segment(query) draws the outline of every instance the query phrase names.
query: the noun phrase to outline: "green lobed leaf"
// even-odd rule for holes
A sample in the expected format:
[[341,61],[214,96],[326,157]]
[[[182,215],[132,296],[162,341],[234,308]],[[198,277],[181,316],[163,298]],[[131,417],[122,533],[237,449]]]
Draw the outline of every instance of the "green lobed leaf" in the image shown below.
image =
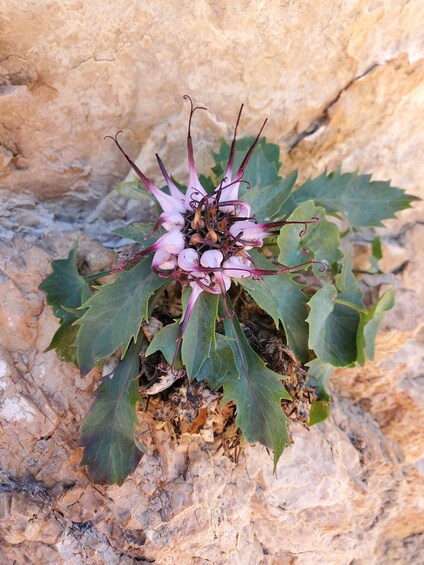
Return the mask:
[[202,292],[197,299],[193,308],[182,338],[181,355],[189,378],[194,379],[209,355],[215,339],[215,327],[218,314],[218,296],[207,292]]
[[[272,317],[277,328],[280,320],[283,326],[289,346],[301,361],[305,361],[307,357],[308,343],[308,326],[306,319],[308,314],[306,305],[309,300],[302,291],[302,287],[293,280],[293,275],[289,273],[284,273],[277,275],[265,275],[262,280],[254,280],[250,278],[237,280],[260,307]],[[260,253],[252,249],[249,253],[260,269],[273,270],[277,268]]]
[[323,363],[320,359],[316,358],[305,364],[308,368],[308,372],[311,378],[307,383],[307,387],[312,386],[316,388],[316,392],[318,399],[329,402],[331,398],[329,390],[329,383],[331,375],[334,371],[334,367],[328,364]]
[[[177,343],[181,333],[181,325],[178,323],[173,323],[165,326],[160,330],[156,334],[146,350],[145,355],[146,357],[160,350],[168,364],[171,365],[174,359]],[[181,369],[183,365],[181,358],[181,349],[174,362],[174,368],[177,370]]]
[[282,206],[292,192],[297,176],[296,170],[288,176],[273,183],[265,187],[257,186],[245,192],[241,199],[250,204],[252,211],[259,222],[264,222],[273,218],[279,217]]
[[90,480],[99,484],[122,484],[126,478],[136,469],[142,455],[142,445],[135,438],[134,427],[137,423],[135,408],[136,403],[139,399],[137,376],[139,372],[139,346],[133,343],[129,348],[125,356],[119,363],[111,377],[103,380],[96,392],[96,398],[88,413],[81,424],[81,434],[80,445],[85,448],[81,465],[87,465]]
[[100,288],[98,292],[82,306],[87,309],[83,316],[76,322],[80,327],[77,337],[77,353],[78,363],[82,374],[86,374],[100,359],[112,354],[119,348],[123,357],[132,339],[136,339],[142,321],[148,319],[148,310],[150,298],[154,292],[168,284],[170,280],[165,280],[157,276],[151,269],[151,258],[146,258],[131,269],[118,275],[115,281]]
[[240,326],[238,319],[235,315],[232,319],[226,318],[224,322],[225,334],[232,340],[228,342],[233,351],[239,379],[235,375],[224,382],[224,397],[223,402],[234,401],[237,407],[236,425],[240,428],[246,439],[250,443],[258,442],[274,451],[274,468],[284,449],[290,442],[288,431],[288,420],[281,407],[281,399],[291,400],[290,396],[281,383],[282,376],[267,368],[264,362],[251,348]]
[[[265,187],[280,181],[278,173],[281,165],[280,160],[280,149],[278,145],[266,142],[266,138],[261,138],[251,157],[244,174],[243,179],[249,181],[252,188],[256,186]],[[215,165],[212,169],[217,178],[222,178],[225,173],[230,153],[230,145],[224,140],[222,140],[219,152],[213,154]],[[255,139],[252,135],[238,140],[237,139],[233,170],[237,171],[248,150]],[[243,182],[240,187],[239,195],[242,196],[246,191],[246,186]]]
[[[199,175],[199,180],[201,184],[205,189],[208,194],[210,194],[214,192],[215,188],[215,186],[214,182],[210,176],[206,176],[202,174]],[[185,189],[183,192],[185,193]]]
[[159,237],[166,232],[160,227],[152,236],[148,237],[154,228],[154,224],[140,223],[134,223],[127,226],[115,229],[112,233],[126,239],[131,239],[139,243],[145,248],[149,247],[159,239]]
[[410,206],[416,198],[406,194],[404,190],[390,186],[390,182],[382,181],[371,181],[371,175],[360,175],[356,172],[342,174],[339,169],[328,174],[325,172],[315,179],[310,179],[294,192],[284,205],[285,213],[290,213],[303,202],[313,199],[316,204],[325,208],[329,214],[342,214],[351,227],[356,230],[362,227],[381,226],[383,220],[395,217],[396,213]]
[[78,308],[84,301],[88,299],[91,293],[89,284],[85,280],[79,273],[77,267],[77,249],[76,245],[71,250],[67,259],[61,259],[52,261],[52,267],[53,271],[39,286],[39,290],[46,292],[46,300],[48,304],[52,306],[53,310],[55,316],[65,322],[71,322],[76,317],[65,308]]
[[212,390],[217,390],[222,387],[225,383],[234,379],[238,380],[240,376],[237,369],[234,357],[234,353],[229,344],[230,340],[221,334],[215,333],[216,347],[212,347],[209,356],[204,363],[196,376],[197,381],[206,380]]
[[384,315],[384,313],[393,308],[395,301],[395,291],[393,288],[386,291],[375,304],[370,311],[361,315],[357,336],[357,344],[358,356],[357,361],[363,366],[367,358],[373,361],[375,352],[375,338]]
[[363,294],[359,288],[358,282],[352,271],[352,260],[350,256],[346,254],[343,258],[343,260],[341,272],[336,281],[336,287],[340,293],[339,298],[343,299],[355,305],[361,309],[365,308],[363,300]]
[[[303,263],[307,260],[306,256],[301,250],[305,247],[313,258],[319,261],[325,261],[331,264],[335,262],[341,258],[342,254],[339,249],[340,241],[340,236],[339,231],[336,225],[326,219],[326,211],[321,207],[317,207],[312,200],[308,200],[295,209],[291,215],[287,218],[287,221],[309,221],[314,217],[319,218],[319,222],[308,225],[304,236],[300,237],[303,226],[299,224],[286,225],[281,228],[280,233],[277,240],[280,251],[278,258],[279,262],[288,266],[292,266]],[[313,269],[316,274],[318,273],[319,265],[314,265]]]
[[78,366],[77,359],[77,354],[76,339],[78,331],[78,326],[74,325],[73,321],[62,323],[54,335],[49,345],[45,350],[45,352],[55,350],[59,357],[63,360],[76,366]]
[[[323,362],[338,367],[344,367],[352,365],[356,361],[357,355],[356,337],[359,325],[360,315],[354,308],[334,302],[338,298],[337,288],[324,281],[322,288],[316,292],[309,302],[310,311],[307,321],[309,325],[309,347],[314,350],[319,359]],[[338,295],[348,302],[350,297],[349,292]]]
[[307,425],[312,426],[321,422],[329,418],[331,411],[330,403],[314,399],[313,398],[309,414],[309,417]]

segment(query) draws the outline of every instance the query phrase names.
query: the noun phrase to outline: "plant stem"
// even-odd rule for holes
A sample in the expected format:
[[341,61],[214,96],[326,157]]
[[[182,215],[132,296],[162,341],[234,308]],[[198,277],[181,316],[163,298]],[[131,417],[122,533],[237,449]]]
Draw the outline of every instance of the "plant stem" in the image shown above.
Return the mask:
[[342,300],[344,299],[336,299],[334,302],[348,307],[355,310],[360,313],[362,314],[366,314],[369,312],[368,311],[348,301]]

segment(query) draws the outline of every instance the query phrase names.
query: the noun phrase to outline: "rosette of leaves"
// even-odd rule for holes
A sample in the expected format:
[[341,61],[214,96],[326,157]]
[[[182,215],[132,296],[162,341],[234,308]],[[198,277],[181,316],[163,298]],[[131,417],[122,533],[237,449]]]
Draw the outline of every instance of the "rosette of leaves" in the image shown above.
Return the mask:
[[[96,287],[96,281],[110,272],[82,276],[77,270],[76,247],[66,259],[52,261],[53,271],[40,286],[61,323],[50,345],[66,361],[76,364],[83,375],[119,352],[119,360],[112,374],[100,382],[94,402],[81,427],[82,462],[94,483],[121,483],[136,468],[144,449],[134,436],[141,350],[148,356],[160,350],[164,360],[161,368],[177,376],[207,383],[212,390],[223,390],[223,403],[233,401],[236,406],[236,423],[248,443],[259,442],[274,452],[274,466],[290,441],[287,417],[282,409],[282,401],[291,399],[284,385],[285,376],[272,371],[250,345],[231,303],[232,289],[239,285],[284,333],[287,344],[297,358],[309,367],[309,385],[316,390],[309,416],[309,426],[326,418],[329,413],[328,381],[333,367],[351,367],[373,358],[375,337],[384,312],[394,305],[394,290],[387,290],[373,306],[367,308],[348,255],[341,250],[342,236],[365,227],[382,226],[382,221],[409,207],[413,197],[383,181],[371,181],[370,176],[334,171],[309,180],[295,190],[296,172],[282,177],[279,148],[261,136],[263,125],[256,138],[236,139],[240,110],[232,143],[221,142],[210,177],[197,177],[190,128],[195,109],[192,100],[187,138],[189,177],[187,189],[175,183],[157,155],[166,186],[159,189],[135,164],[124,151],[116,136],[112,138],[139,178],[137,182],[123,187],[126,194],[148,194],[156,199],[162,211],[155,225],[135,224],[114,231],[117,235],[134,240],[140,249],[130,260],[120,262],[114,282]],[[182,286],[183,317],[160,329],[146,349],[141,325],[148,319],[161,296],[172,282]],[[312,294],[298,280],[302,272],[317,291]],[[338,229],[342,222],[349,229],[342,235]],[[273,253],[262,254],[265,247]],[[342,221],[334,224],[332,216]]]

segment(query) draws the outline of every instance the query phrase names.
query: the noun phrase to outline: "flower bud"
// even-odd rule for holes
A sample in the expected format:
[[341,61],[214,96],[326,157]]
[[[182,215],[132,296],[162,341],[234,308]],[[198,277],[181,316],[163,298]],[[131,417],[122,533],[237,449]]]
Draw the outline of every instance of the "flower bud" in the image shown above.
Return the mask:
[[158,239],[156,243],[151,247],[156,250],[163,249],[169,252],[169,253],[177,255],[184,249],[185,245],[185,240],[184,236],[180,230],[174,229],[165,234]]
[[185,224],[184,216],[180,213],[176,212],[171,213],[167,212],[163,212],[160,216],[158,222],[165,230],[170,231],[177,229],[181,231]]
[[248,267],[250,262],[248,258],[238,256],[234,256],[223,262],[223,265],[222,265],[225,270],[225,274],[229,277],[238,278],[247,278],[251,276],[251,270],[248,268],[244,271],[243,267]]
[[210,267],[211,269],[216,268],[221,266],[223,259],[223,255],[221,251],[217,250],[208,250],[203,253],[200,259],[200,262],[203,267]]
[[168,270],[172,269],[176,266],[177,262],[176,256],[170,253],[164,249],[158,249],[153,257],[152,266],[153,269],[157,269]]
[[181,251],[178,256],[178,265],[183,271],[190,272],[196,269],[199,265],[199,258],[198,254],[194,249],[190,248],[186,248]]

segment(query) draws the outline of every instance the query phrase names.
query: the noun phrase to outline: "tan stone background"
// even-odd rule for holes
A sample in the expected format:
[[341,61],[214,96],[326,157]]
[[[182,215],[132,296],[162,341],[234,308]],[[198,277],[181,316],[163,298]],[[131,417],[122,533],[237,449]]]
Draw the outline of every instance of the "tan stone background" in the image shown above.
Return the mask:
[[[128,172],[125,162],[103,136],[124,128],[126,146],[152,176],[158,175],[154,154],[157,150],[177,177],[185,181],[186,92],[210,110],[195,117],[194,132],[197,160],[201,167],[210,164],[210,151],[221,137],[229,135],[241,101],[246,104],[240,133],[253,134],[268,115],[267,138],[280,144],[287,173],[299,166],[302,178],[340,164],[344,170],[358,169],[423,196],[424,160],[424,6],[421,0],[188,1],[4,0],[0,3],[0,188],[2,192],[0,290],[0,495],[1,535],[0,563],[125,564],[155,562],[161,564],[358,564],[424,563],[423,439],[424,413],[422,268],[424,243],[422,206],[417,204],[384,227],[385,265],[398,289],[397,307],[385,320],[375,361],[362,370],[339,371],[333,382],[335,405],[332,419],[308,432],[294,429],[295,444],[284,454],[276,475],[262,447],[247,448],[236,466],[199,435],[175,445],[166,430],[155,431],[154,448],[123,487],[92,487],[79,467],[78,426],[91,401],[93,384],[44,350],[57,324],[36,286],[47,274],[51,258],[65,255],[80,230],[112,246],[105,233],[115,222],[144,217],[140,205],[108,192]],[[112,255],[80,235],[82,251],[93,268],[109,263]]]

